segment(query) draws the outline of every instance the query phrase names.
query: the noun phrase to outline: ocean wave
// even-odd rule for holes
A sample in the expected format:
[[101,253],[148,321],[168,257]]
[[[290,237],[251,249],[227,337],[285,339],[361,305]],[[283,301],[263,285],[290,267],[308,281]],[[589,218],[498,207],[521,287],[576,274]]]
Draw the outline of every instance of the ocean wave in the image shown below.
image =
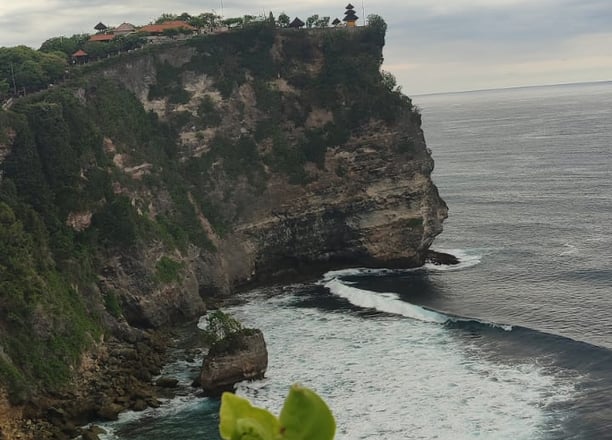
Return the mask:
[[398,315],[425,322],[441,324],[465,322],[466,323],[475,323],[485,326],[499,328],[505,331],[512,331],[512,325],[494,323],[466,317],[456,316],[409,303],[400,299],[398,294],[390,292],[385,292],[381,293],[357,288],[346,284],[338,278],[332,278],[322,283],[333,294],[347,300],[352,304],[359,307],[372,309],[391,314]]

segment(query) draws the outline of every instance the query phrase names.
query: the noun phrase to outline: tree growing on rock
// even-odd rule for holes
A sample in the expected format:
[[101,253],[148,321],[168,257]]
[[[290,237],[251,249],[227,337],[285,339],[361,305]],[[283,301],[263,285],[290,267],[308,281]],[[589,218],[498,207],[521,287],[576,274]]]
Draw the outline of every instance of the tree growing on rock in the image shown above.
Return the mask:
[[208,344],[212,345],[234,333],[236,333],[243,329],[240,322],[231,316],[219,310],[216,310],[207,314],[206,321],[206,326],[204,330],[204,338]]

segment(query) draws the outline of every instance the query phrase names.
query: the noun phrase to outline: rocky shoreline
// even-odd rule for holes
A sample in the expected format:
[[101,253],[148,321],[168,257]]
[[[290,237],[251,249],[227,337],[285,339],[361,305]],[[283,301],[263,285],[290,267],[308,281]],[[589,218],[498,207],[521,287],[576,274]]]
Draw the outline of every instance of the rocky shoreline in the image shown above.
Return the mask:
[[34,398],[21,408],[20,420],[14,420],[10,429],[0,432],[0,440],[21,439],[51,439],[66,440],[78,437],[88,440],[95,440],[102,431],[95,428],[82,428],[86,424],[98,421],[107,421],[116,420],[120,412],[127,410],[141,411],[151,407],[158,407],[161,403],[158,398],[167,396],[172,384],[169,380],[152,380],[162,372],[162,368],[170,359],[169,350],[175,343],[171,335],[165,330],[130,332],[122,338],[114,337],[100,344],[84,358],[75,380],[69,389],[58,391]]
[[[0,429],[0,440],[25,439],[50,439],[67,440],[77,438],[96,440],[105,432],[94,423],[116,420],[121,412],[128,410],[139,411],[160,406],[160,398],[171,398],[176,396],[177,378],[160,375],[165,364],[181,359],[192,361],[202,355],[205,344],[196,328],[196,320],[175,327],[147,331],[128,329],[100,344],[84,358],[71,389],[52,393],[32,400],[21,409],[21,420]],[[267,355],[264,338],[259,330],[250,330],[248,338],[254,339],[253,353],[234,352],[226,359],[205,359],[201,372],[193,372],[194,380],[193,386],[204,387],[203,394],[214,395],[241,380],[235,373],[242,369],[237,364],[237,358],[244,355],[247,363],[253,367],[246,373],[255,378],[262,377],[267,365]],[[438,265],[454,265],[460,262],[454,255],[429,250],[425,262]],[[228,362],[232,374],[226,375],[219,371],[220,365]],[[218,299],[217,306],[240,301],[235,298]],[[217,385],[205,377],[204,371],[221,378]],[[304,276],[302,280],[312,279],[312,272],[309,277]]]

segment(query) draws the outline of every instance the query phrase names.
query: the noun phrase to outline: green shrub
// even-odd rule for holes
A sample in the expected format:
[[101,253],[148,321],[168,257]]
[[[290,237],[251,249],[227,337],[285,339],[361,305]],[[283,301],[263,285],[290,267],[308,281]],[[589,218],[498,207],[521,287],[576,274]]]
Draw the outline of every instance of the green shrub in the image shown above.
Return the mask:
[[182,270],[184,267],[184,263],[176,261],[171,258],[166,256],[162,256],[156,264],[156,277],[159,282],[166,284],[176,281],[179,281]]
[[113,291],[108,291],[104,296],[104,303],[106,311],[116,318],[119,318],[122,314],[122,310],[117,293]]

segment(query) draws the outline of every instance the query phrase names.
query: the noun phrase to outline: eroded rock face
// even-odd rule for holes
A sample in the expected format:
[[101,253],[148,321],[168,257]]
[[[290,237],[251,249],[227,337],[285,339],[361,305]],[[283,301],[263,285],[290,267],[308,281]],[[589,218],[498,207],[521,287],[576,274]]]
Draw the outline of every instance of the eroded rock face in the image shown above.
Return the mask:
[[[210,179],[192,190],[202,194],[217,211],[216,216],[225,222],[223,234],[217,234],[205,212],[200,211],[190,196],[207,236],[214,245],[215,251],[203,250],[190,267],[195,272],[201,297],[228,295],[238,287],[296,274],[308,275],[348,266],[391,267],[412,267],[424,264],[427,250],[442,228],[442,222],[447,216],[447,207],[430,177],[434,164],[421,129],[420,113],[408,104],[393,121],[372,118],[351,130],[348,139],[335,146],[328,147],[322,164],[307,163],[304,167],[306,178],[300,184],[291,183],[288,176],[265,163],[274,147],[271,136],[256,140],[257,155],[263,162],[251,164],[253,169],[260,167],[263,176],[257,184],[243,171],[237,176],[227,171],[235,160],[213,155],[215,139],[220,136],[255,138],[259,124],[267,118],[264,101],[258,102],[263,79],[249,74],[245,75],[244,82],[228,96],[220,93],[215,73],[202,74],[191,67],[211,54],[185,48],[162,50],[156,57],[148,56],[131,64],[132,73],[126,76],[123,64],[105,71],[104,75],[120,82],[139,98],[146,109],[153,109],[161,119],[170,120],[177,113],[196,115],[204,97],[223,116],[216,125],[187,124],[180,129],[177,153],[184,163],[211,155]],[[282,67],[290,35],[279,33],[270,50],[280,73],[265,83],[267,88],[278,94],[284,110],[298,115],[302,122],[297,123],[286,114],[280,113],[274,122],[290,144],[298,144],[308,130],[324,130],[328,124],[344,125],[352,123],[338,117],[342,110],[321,107],[308,97],[309,91],[291,84],[293,72]],[[166,61],[181,71],[179,82],[189,96],[188,101],[177,104],[168,99],[150,99],[149,90],[156,82],[157,69]],[[301,44],[308,49],[309,56],[290,58],[296,69],[315,78],[327,62],[322,41],[307,37]],[[166,202],[156,195],[142,192],[129,193],[137,205],[148,206],[151,217],[164,212]],[[154,309],[159,300],[148,301],[145,295],[138,295],[137,302]],[[139,82],[132,79],[139,74],[147,80]],[[351,97],[343,96],[349,107]]]
[[291,187],[281,181],[271,182],[264,200],[256,202],[260,209],[236,227],[235,234],[241,237],[245,248],[244,254],[251,257],[251,276],[264,278],[289,271],[327,270],[332,267],[353,266],[386,267],[411,267],[423,264],[427,250],[435,237],[442,231],[442,222],[447,216],[447,207],[430,178],[433,161],[422,140],[422,133],[414,127],[407,127],[414,140],[414,150],[409,153],[397,152],[397,144],[401,142],[398,132],[381,125],[364,128],[364,135],[352,137],[347,144],[327,152],[324,169],[316,170],[316,181],[302,187]]
[[254,380],[263,378],[268,364],[268,354],[262,331],[255,329],[245,329],[240,331],[240,335],[233,335],[233,340],[229,349],[216,352],[214,345],[208,355],[204,357],[200,378],[200,383],[205,392],[210,395],[215,395],[227,390],[232,390],[235,384],[245,380]]

